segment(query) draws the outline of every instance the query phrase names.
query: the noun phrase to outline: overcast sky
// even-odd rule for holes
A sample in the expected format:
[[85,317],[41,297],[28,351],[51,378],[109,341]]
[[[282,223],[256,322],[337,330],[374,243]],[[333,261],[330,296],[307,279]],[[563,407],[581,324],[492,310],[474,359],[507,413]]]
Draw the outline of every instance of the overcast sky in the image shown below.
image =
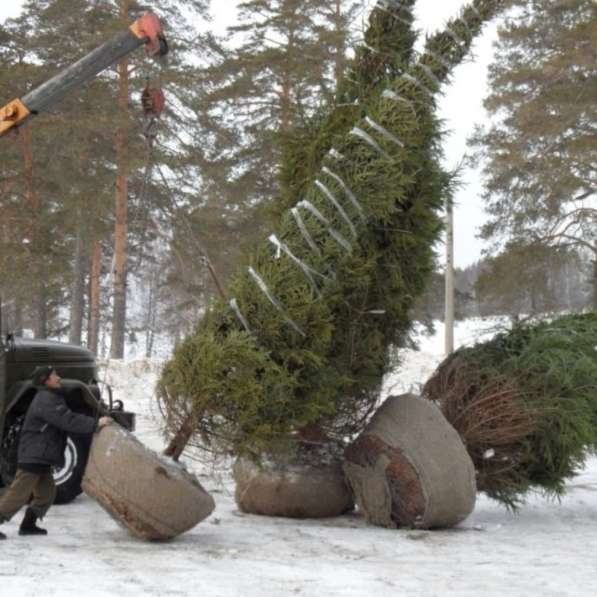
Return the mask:
[[[456,71],[451,85],[447,87],[439,105],[439,114],[450,134],[445,141],[446,166],[452,170],[460,163],[466,152],[466,139],[471,133],[475,124],[484,122],[485,118],[482,101],[487,92],[487,69],[492,59],[492,45],[497,37],[497,24],[493,23],[486,27],[484,34],[474,45],[474,59],[460,66]],[[462,172],[463,187],[458,190],[455,199],[455,262],[457,267],[465,267],[479,258],[483,244],[476,237],[479,227],[485,220],[480,198],[481,186],[479,171],[468,169]],[[418,0],[416,9],[417,25],[422,31],[431,33],[439,28],[465,4],[467,0]],[[213,0],[214,25],[220,29],[234,19],[236,0]],[[0,21],[19,14],[24,0],[0,0]],[[3,98],[0,91],[0,105],[14,98]],[[370,0],[369,4],[373,6],[376,0]]]

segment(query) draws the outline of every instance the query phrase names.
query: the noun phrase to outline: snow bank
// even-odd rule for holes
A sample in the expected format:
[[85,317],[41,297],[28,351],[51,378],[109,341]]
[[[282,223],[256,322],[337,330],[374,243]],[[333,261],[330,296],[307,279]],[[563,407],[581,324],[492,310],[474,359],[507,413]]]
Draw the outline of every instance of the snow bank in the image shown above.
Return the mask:
[[[583,473],[571,481],[560,503],[547,501],[535,494],[516,516],[481,495],[473,514],[457,528],[443,531],[390,530],[369,526],[357,513],[327,520],[296,520],[241,514],[234,503],[232,483],[228,467],[212,470],[187,457],[186,462],[216,499],[216,511],[205,523],[169,544],[148,544],[130,537],[91,499],[83,495],[70,505],[52,508],[45,521],[50,536],[39,538],[17,536],[18,518],[1,528],[10,538],[0,544],[0,597],[107,597],[182,597],[200,595],[211,597],[287,597],[299,595],[310,597],[390,597],[414,595],[437,596],[492,596],[549,595],[591,596],[597,593],[595,558],[597,551],[597,459],[592,458]],[[162,424],[152,391],[162,363],[156,361],[110,362],[104,369],[105,378],[114,385],[116,397],[124,400],[126,406],[138,412],[138,436],[155,450],[163,447]],[[398,384],[401,392],[424,381],[442,357],[442,338],[441,331],[421,344],[423,353],[407,352],[402,369],[387,379],[385,391]],[[459,323],[455,334],[459,342],[473,340],[483,321]]]

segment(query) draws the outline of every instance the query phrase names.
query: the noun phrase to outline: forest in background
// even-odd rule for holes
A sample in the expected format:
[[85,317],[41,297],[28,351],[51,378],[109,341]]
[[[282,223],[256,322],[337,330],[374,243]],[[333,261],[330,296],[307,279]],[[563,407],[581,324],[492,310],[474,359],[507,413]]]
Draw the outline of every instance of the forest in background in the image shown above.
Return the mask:
[[[223,288],[244,247],[263,234],[276,207],[270,203],[277,190],[282,148],[293,140],[294,132],[312,125],[319,108],[329,101],[351,60],[351,49],[359,39],[363,2],[303,0],[251,1],[239,2],[239,20],[222,38],[209,33],[208,1],[156,0],[150,7],[162,20],[172,49],[165,64],[153,64],[140,51],[104,73],[52,111],[3,141],[0,169],[0,291],[4,305],[3,325],[15,332],[30,328],[37,338],[60,337],[116,358],[123,356],[125,342],[145,331],[147,355],[151,357],[155,335],[168,335],[174,344],[194,328],[208,301]],[[456,274],[457,316],[575,311],[597,307],[597,212],[594,207],[595,147],[595,7],[589,0],[519,1],[502,25],[486,108],[494,117],[489,128],[479,128],[470,145],[486,166],[484,203],[491,217],[481,234],[493,244],[491,254]],[[27,3],[21,16],[0,26],[0,86],[4,102],[20,96],[124,28],[149,7],[131,0],[45,0]],[[144,136],[140,94],[147,83],[164,88],[168,103],[150,148]],[[415,315],[422,320],[443,317],[443,275],[440,255],[437,270]]]

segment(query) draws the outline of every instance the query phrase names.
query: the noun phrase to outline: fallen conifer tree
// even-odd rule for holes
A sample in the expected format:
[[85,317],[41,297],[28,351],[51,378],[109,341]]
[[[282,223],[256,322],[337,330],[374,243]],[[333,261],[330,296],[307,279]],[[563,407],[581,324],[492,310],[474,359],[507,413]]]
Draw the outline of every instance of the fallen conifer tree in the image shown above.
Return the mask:
[[437,403],[447,419],[461,436],[476,467],[478,489],[512,508],[520,504],[529,490],[537,488],[554,497],[562,494],[566,480],[579,471],[587,454],[597,448],[597,313],[577,314],[535,324],[521,324],[489,341],[456,351],[442,363],[424,388],[423,395]]

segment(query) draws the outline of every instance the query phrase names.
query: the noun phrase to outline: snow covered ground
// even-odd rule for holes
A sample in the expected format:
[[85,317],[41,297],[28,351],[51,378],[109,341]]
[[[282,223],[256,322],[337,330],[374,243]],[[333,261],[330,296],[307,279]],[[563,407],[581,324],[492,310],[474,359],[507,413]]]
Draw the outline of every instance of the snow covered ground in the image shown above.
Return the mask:
[[[570,481],[568,494],[558,504],[535,496],[515,515],[481,495],[473,515],[456,529],[441,531],[390,530],[368,526],[358,514],[325,520],[295,520],[247,515],[238,511],[233,500],[233,486],[226,468],[210,470],[190,459],[187,463],[216,498],[217,508],[213,515],[193,530],[169,543],[146,543],[130,537],[93,500],[84,495],[68,506],[54,507],[45,521],[49,537],[31,538],[17,536],[18,519],[2,527],[10,538],[0,544],[0,597],[195,596],[215,597],[310,596],[382,597],[400,595],[542,595],[597,595],[597,459],[591,459],[582,474]],[[112,361],[105,374],[128,407],[138,412],[138,437],[156,450],[164,447],[160,432],[160,416],[151,393],[159,370],[160,362],[136,361],[125,363]],[[403,368],[387,380],[385,393],[405,391],[424,381],[442,358],[441,328],[438,335],[421,340],[421,352],[406,352]],[[496,322],[470,321],[460,325],[456,332],[457,344],[474,341],[480,333],[489,333]]]

